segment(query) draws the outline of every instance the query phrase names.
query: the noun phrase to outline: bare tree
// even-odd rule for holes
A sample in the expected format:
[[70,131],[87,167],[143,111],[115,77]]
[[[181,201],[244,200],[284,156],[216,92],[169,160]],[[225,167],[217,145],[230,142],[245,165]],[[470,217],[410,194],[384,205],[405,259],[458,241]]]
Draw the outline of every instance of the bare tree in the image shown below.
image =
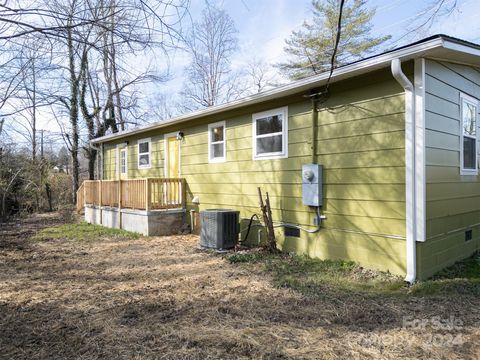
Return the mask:
[[178,115],[176,111],[176,106],[173,99],[169,94],[165,93],[157,93],[149,101],[146,105],[148,118],[152,121],[160,121],[169,119],[174,117]]
[[231,56],[238,50],[237,31],[232,18],[224,11],[207,2],[203,11],[201,21],[194,23],[190,34],[186,40],[186,47],[191,57],[191,64],[185,68],[187,80],[181,93],[183,100],[183,110],[190,111],[203,107],[207,107],[228,101],[239,96],[239,90],[236,85],[235,79],[238,75],[231,70]]
[[50,69],[50,63],[49,56],[42,50],[43,46],[40,40],[36,38],[27,39],[22,43],[13,45],[10,50],[17,51],[17,58],[14,65],[18,70],[17,90],[15,96],[11,97],[10,106],[12,111],[10,115],[11,121],[9,125],[10,131],[16,133],[19,137],[23,137],[31,146],[31,160],[35,161],[37,154],[38,113],[42,107],[48,106],[51,102],[49,98],[51,94],[46,92],[45,87],[45,78]]
[[[106,26],[95,29],[94,33],[99,40],[97,47],[88,53],[83,64],[80,94],[80,108],[87,127],[88,141],[103,135],[108,131],[116,132],[120,130],[125,130],[127,125],[137,120],[134,109],[137,105],[137,101],[134,88],[142,83],[163,81],[164,77],[159,75],[147,68],[142,71],[126,67],[130,55],[152,49],[159,49],[166,53],[169,47],[175,46],[175,42],[181,40],[181,34],[173,29],[176,23],[160,22],[164,28],[160,30],[161,38],[155,39],[159,32],[157,28],[154,32],[150,19],[160,17],[154,12],[159,10],[142,1],[138,7],[128,1],[110,0],[100,0],[100,6],[92,8],[93,15],[106,20]],[[85,146],[84,150],[88,160],[89,178],[93,179],[97,150],[89,146]],[[164,10],[170,11],[182,9],[176,16],[182,17],[184,9],[181,1],[177,4],[170,2],[157,2],[157,6],[162,4]]]
[[246,68],[249,87],[253,93],[257,93],[261,92],[278,85],[276,81],[277,75],[272,66],[265,61],[257,58],[254,58],[247,64]]
[[412,41],[427,36],[434,24],[441,19],[447,18],[460,8],[461,4],[458,0],[431,0],[426,2],[426,4],[411,20],[408,26],[406,27],[405,32],[398,37],[392,38],[393,41],[387,43],[389,48],[395,47],[400,43],[407,40]]
[[[188,0],[44,0],[31,2],[13,0],[0,3],[0,46],[20,41],[33,35],[44,40],[42,50],[48,51],[56,64],[55,72],[58,88],[47,95],[56,102],[50,102],[54,116],[62,130],[64,139],[72,159],[72,188],[74,201],[79,182],[79,158],[82,148],[83,135],[88,140],[104,135],[108,130],[114,132],[125,129],[131,116],[135,118],[134,108],[137,104],[136,86],[147,81],[155,81],[163,79],[148,69],[142,72],[127,66],[134,56],[159,48],[165,56],[181,37],[181,21],[186,12]],[[16,103],[9,111],[0,112],[1,126],[3,131],[6,117],[13,114],[30,119],[32,156],[36,156],[37,111],[40,92],[37,85],[27,87],[23,101],[26,105],[22,107]],[[10,70],[7,76],[0,72],[0,111],[21,84]],[[84,146],[89,162],[90,177],[93,177],[96,150]],[[29,77],[24,84],[36,84],[38,79]],[[29,62],[29,69],[37,67],[37,60]],[[0,49],[0,63],[5,57]],[[82,134],[85,125],[86,133]],[[5,66],[10,65],[4,60]]]
[[17,67],[17,61],[19,57],[15,54],[12,56],[3,49],[0,52],[0,59],[5,59],[3,63],[0,66],[0,117],[2,126],[5,122],[5,117],[12,116],[12,109],[9,109],[5,114],[4,108],[15,95],[18,92],[22,82],[22,74],[24,70],[24,67]]

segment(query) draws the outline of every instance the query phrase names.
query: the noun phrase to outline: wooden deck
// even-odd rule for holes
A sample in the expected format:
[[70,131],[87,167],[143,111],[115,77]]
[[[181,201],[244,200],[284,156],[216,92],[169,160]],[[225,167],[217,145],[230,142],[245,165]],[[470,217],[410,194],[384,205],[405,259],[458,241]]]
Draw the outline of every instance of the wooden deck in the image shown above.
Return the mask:
[[185,179],[181,178],[145,178],[143,179],[117,180],[87,180],[82,183],[77,192],[77,210],[81,211],[86,205],[114,207],[121,209],[123,208],[149,211],[149,210],[172,209],[185,208]]

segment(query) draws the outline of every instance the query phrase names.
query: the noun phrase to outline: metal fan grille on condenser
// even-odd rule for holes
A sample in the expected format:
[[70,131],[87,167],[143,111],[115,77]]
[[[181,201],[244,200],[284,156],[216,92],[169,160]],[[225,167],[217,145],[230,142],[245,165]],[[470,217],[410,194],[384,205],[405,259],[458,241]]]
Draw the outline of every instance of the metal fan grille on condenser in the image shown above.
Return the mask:
[[239,211],[228,209],[209,209],[200,212],[201,233],[200,236],[200,246],[204,248],[221,249],[229,249],[234,247],[238,240],[239,228]]

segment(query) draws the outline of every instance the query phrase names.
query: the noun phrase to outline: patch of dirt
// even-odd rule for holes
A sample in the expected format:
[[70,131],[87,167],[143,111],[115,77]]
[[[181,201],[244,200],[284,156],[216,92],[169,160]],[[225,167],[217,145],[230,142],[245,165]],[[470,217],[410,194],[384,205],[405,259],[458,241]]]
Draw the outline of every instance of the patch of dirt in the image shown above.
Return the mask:
[[[38,214],[24,218],[14,218],[12,221],[5,223],[0,222],[0,251],[11,250],[17,249],[18,250],[23,250],[31,246],[30,237],[36,234],[40,230],[46,227],[58,225],[60,221],[60,217],[58,213],[50,213]],[[0,253],[0,255],[5,255],[4,253]]]
[[[342,294],[325,289],[324,297],[317,299],[307,298],[291,290],[274,288],[270,279],[256,264],[251,267],[229,264],[224,258],[197,250],[198,237],[192,235],[143,238],[136,240],[69,241],[59,240],[41,242],[28,240],[36,231],[59,221],[55,215],[41,215],[11,224],[0,224],[0,358],[31,359],[93,359],[97,358],[176,359],[251,359],[389,358],[480,359],[480,299],[469,296],[416,298],[365,297],[360,294]],[[456,328],[435,327],[434,320],[457,319]],[[414,328],[402,325],[405,319],[409,325],[419,325]]]

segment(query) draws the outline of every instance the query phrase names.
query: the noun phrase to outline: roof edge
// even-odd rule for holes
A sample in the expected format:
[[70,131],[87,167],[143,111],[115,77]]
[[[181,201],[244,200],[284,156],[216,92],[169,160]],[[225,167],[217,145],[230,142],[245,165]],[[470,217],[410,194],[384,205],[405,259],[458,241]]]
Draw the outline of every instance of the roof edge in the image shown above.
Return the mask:
[[[153,123],[128,130],[107,135],[91,140],[92,145],[115,140],[121,138],[162,128],[175,124],[183,123],[206,116],[217,114],[224,111],[232,110],[291,95],[316,87],[323,85],[329,77],[328,71],[320,74],[303,79],[234,101],[199,110],[170,119]],[[360,74],[387,66],[393,58],[398,58],[403,61],[419,57],[434,49],[441,48],[464,52],[470,49],[473,55],[480,56],[480,45],[445,35],[439,34],[430,37],[408,45],[366,58],[360,60],[337,68],[332,72],[331,82],[343,80]]]

